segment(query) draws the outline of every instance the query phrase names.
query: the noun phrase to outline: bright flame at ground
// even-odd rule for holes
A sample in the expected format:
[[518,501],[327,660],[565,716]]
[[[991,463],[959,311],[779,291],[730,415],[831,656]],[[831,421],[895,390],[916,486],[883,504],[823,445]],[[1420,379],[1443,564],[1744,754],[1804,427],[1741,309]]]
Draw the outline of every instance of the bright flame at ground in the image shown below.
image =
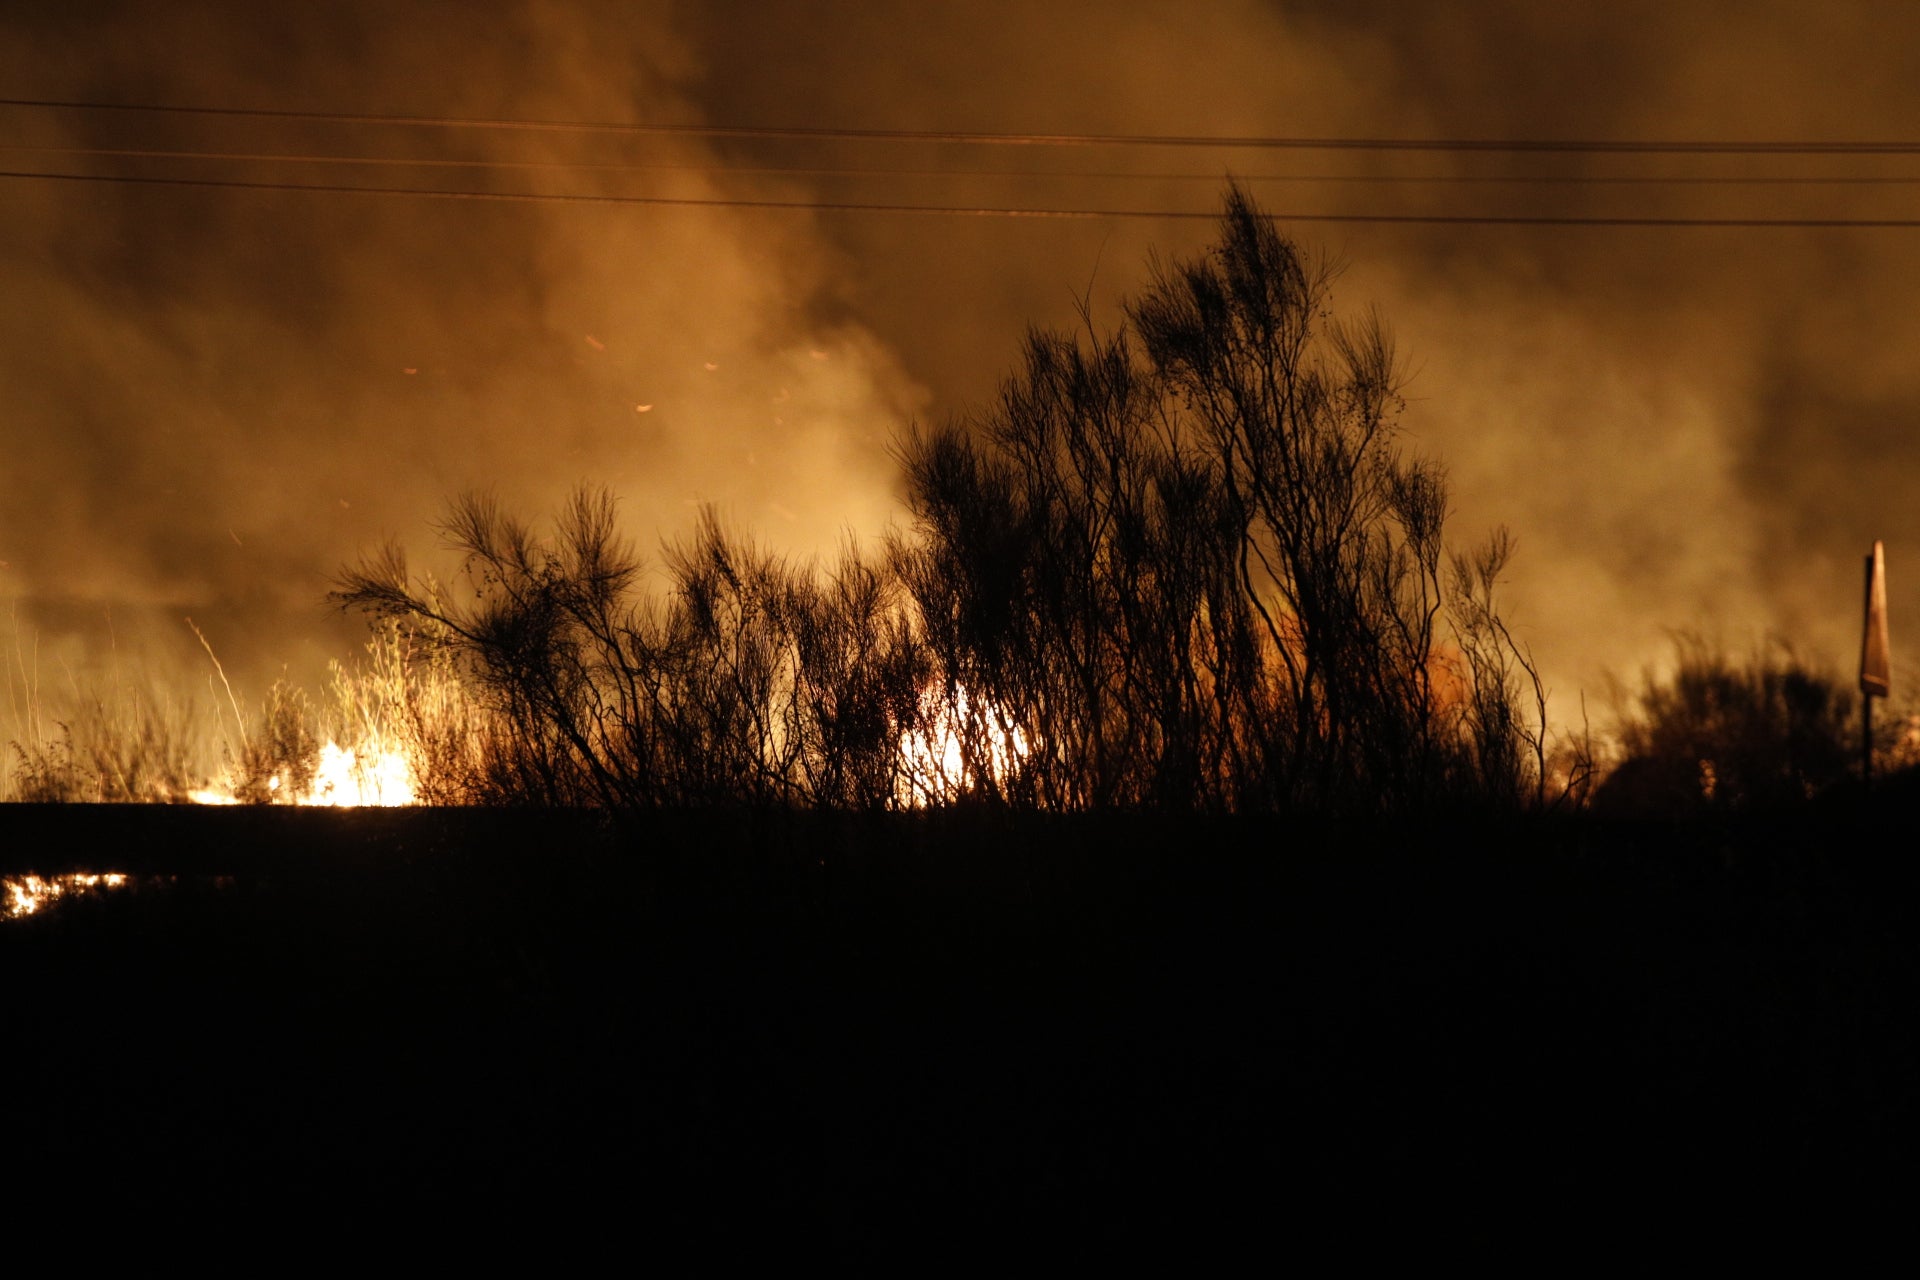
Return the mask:
[[411,768],[402,754],[390,749],[357,751],[341,747],[331,740],[323,746],[314,784],[309,794],[296,802],[305,805],[334,806],[400,806],[416,803],[416,790]]
[[[921,697],[925,727],[903,735],[899,743],[903,767],[897,798],[904,807],[920,807],[954,800],[977,783],[980,770],[968,770],[963,731],[975,717],[966,689],[959,689],[951,707],[932,690]],[[979,709],[977,729],[986,753],[985,772],[994,782],[1004,782],[1031,750],[1025,735],[1002,709],[987,703]]]
[[[320,749],[312,785],[298,795],[282,795],[285,786],[279,774],[267,779],[266,788],[273,803],[320,807],[406,806],[417,803],[417,788],[411,767],[402,752],[376,744],[363,744],[359,749],[343,747],[330,738]],[[187,798],[198,804],[229,805],[243,803],[235,788],[231,784],[192,791]]]
[[70,873],[46,877],[31,875],[0,879],[0,918],[15,919],[34,914],[63,897],[80,893],[124,886],[128,879],[124,874],[101,874]]

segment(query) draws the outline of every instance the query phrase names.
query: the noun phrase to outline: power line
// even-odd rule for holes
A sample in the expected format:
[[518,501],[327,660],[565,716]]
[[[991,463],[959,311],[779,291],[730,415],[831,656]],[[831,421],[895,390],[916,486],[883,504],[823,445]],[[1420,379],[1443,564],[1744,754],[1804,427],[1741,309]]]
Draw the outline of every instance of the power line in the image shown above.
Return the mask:
[[1763,140],[1423,139],[1202,135],[1036,133],[971,131],[574,121],[337,112],[17,98],[0,98],[0,107],[413,127],[672,136],[1044,147],[1151,147],[1350,151],[1638,154],[1920,155],[1920,141]]
[[[424,158],[284,152],[247,152],[115,147],[83,147],[0,143],[0,151],[81,158],[140,159],[515,171],[650,172],[827,177],[980,178],[1222,182],[1223,173],[1099,170],[903,168],[891,166],[829,166],[750,164]],[[1242,182],[1379,185],[1756,186],[1920,186],[1920,175],[1539,175],[1271,173],[1235,173],[1231,176]]]
[[[1095,209],[927,205],[842,201],[776,200],[727,197],[673,197],[604,194],[458,191],[442,189],[94,174],[0,171],[0,179],[121,184],[229,190],[294,192],[489,202],[577,204],[885,214],[983,218],[1086,220],[1215,220],[1218,210]],[[1920,218],[1787,218],[1282,212],[1266,215],[1276,222],[1356,223],[1366,224],[1765,229],[1920,229]]]

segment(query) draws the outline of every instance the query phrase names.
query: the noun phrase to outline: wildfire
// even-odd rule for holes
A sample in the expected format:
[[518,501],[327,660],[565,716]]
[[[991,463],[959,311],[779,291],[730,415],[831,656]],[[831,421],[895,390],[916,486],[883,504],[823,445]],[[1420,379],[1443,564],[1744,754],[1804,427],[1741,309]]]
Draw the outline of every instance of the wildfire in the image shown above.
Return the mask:
[[906,807],[919,807],[955,799],[980,780],[982,770],[968,766],[965,734],[972,732],[984,755],[985,775],[1002,783],[1031,751],[1026,735],[999,706],[987,704],[972,708],[967,691],[960,687],[950,705],[932,689],[923,694],[921,704],[924,726],[902,735],[899,746],[903,767],[897,798]]
[[16,919],[34,914],[61,898],[80,893],[122,887],[127,881],[127,876],[120,874],[70,873],[46,877],[30,875],[0,879],[0,918]]
[[313,788],[298,803],[309,805],[338,806],[401,806],[416,803],[416,792],[412,771],[403,755],[392,749],[364,749],[360,752],[341,747],[330,740],[323,746]]
[[[343,747],[330,738],[320,749],[311,785],[294,795],[281,775],[275,773],[265,784],[270,802],[313,807],[356,807],[405,806],[417,803],[417,790],[412,769],[402,753],[377,742],[364,744],[358,749]],[[231,805],[244,802],[234,786],[229,784],[192,791],[188,799],[198,804]]]

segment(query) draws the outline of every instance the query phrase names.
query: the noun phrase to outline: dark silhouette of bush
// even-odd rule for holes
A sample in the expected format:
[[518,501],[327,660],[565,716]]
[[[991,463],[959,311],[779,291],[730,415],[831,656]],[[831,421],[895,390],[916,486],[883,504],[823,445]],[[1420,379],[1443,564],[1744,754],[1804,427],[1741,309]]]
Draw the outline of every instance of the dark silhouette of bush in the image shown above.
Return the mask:
[[[1262,768],[1255,739],[1266,719],[1265,692],[1249,673],[1258,642],[1236,576],[1237,537],[1217,479],[1184,442],[1160,435],[1158,388],[1144,379],[1124,336],[1083,349],[1065,337],[1030,334],[1024,373],[1008,384],[997,411],[974,423],[911,433],[901,448],[916,536],[895,540],[892,565],[912,596],[941,680],[936,699],[958,732],[970,776],[1017,803],[1069,809],[1138,805],[1239,808]],[[992,751],[1017,725],[1030,749],[1003,778],[988,766]]]
[[[1443,573],[1444,478],[1438,465],[1403,451],[1394,426],[1401,406],[1391,343],[1375,315],[1349,325],[1330,319],[1329,269],[1309,264],[1238,187],[1229,188],[1220,241],[1204,258],[1160,269],[1146,295],[1127,306],[1127,327],[1112,336],[1030,333],[1022,369],[976,421],[910,434],[902,448],[917,538],[896,543],[894,563],[918,607],[953,716],[978,721],[997,714],[1024,728],[1034,747],[997,787],[1013,800],[1051,807],[1397,810],[1470,800],[1512,803],[1539,792],[1544,728],[1528,728],[1518,697],[1533,667],[1498,617],[1492,594],[1510,547],[1503,534]],[[962,737],[977,761],[998,727],[973,722]]]
[[1544,787],[1544,697],[1530,661],[1499,618],[1493,592],[1511,547],[1503,534],[1448,565],[1442,541],[1447,489],[1439,465],[1403,450],[1393,349],[1377,316],[1347,324],[1331,319],[1328,268],[1309,264],[1238,187],[1229,188],[1217,247],[1193,262],[1163,267],[1113,335],[1034,332],[996,404],[971,421],[908,430],[898,445],[912,521],[873,563],[849,550],[830,570],[790,564],[724,532],[709,513],[691,539],[665,552],[666,592],[644,590],[642,562],[615,533],[613,503],[603,494],[578,494],[545,540],[483,497],[457,502],[442,531],[465,556],[475,603],[449,605],[392,550],[345,575],[335,600],[420,626],[466,671],[489,716],[474,797],[619,807],[734,804],[870,809],[971,799],[1049,810],[1401,812],[1439,806],[1521,804]]
[[1777,642],[1740,661],[1696,634],[1675,637],[1675,669],[1662,679],[1645,673],[1640,690],[1619,714],[1616,732],[1620,760],[1595,793],[1595,809],[1616,814],[1675,817],[1708,812],[1769,809],[1802,803],[1849,777],[1858,751],[1854,693],[1839,677],[1815,668],[1786,645]]
[[463,555],[473,604],[454,604],[430,582],[415,580],[395,547],[343,574],[333,598],[340,604],[413,625],[465,677],[480,705],[479,742],[467,758],[463,797],[472,801],[623,808],[693,805],[889,806],[900,788],[900,734],[911,728],[925,677],[919,651],[886,577],[850,553],[830,573],[797,568],[726,533],[709,511],[692,538],[665,551],[668,587],[664,597],[643,588],[643,561],[616,531],[614,502],[605,492],[580,491],[545,538],[482,495],[458,500],[440,530]]

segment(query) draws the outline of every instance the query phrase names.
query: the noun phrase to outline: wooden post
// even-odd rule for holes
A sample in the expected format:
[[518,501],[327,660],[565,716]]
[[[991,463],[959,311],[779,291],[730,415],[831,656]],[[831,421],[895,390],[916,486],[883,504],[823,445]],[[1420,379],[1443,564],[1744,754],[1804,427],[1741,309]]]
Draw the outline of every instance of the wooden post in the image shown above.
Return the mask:
[[1890,664],[1886,612],[1884,551],[1882,542],[1876,540],[1865,564],[1865,611],[1859,682],[1863,700],[1862,713],[1862,743],[1863,783],[1870,789],[1873,775],[1872,704],[1874,696],[1885,697],[1890,691]]

